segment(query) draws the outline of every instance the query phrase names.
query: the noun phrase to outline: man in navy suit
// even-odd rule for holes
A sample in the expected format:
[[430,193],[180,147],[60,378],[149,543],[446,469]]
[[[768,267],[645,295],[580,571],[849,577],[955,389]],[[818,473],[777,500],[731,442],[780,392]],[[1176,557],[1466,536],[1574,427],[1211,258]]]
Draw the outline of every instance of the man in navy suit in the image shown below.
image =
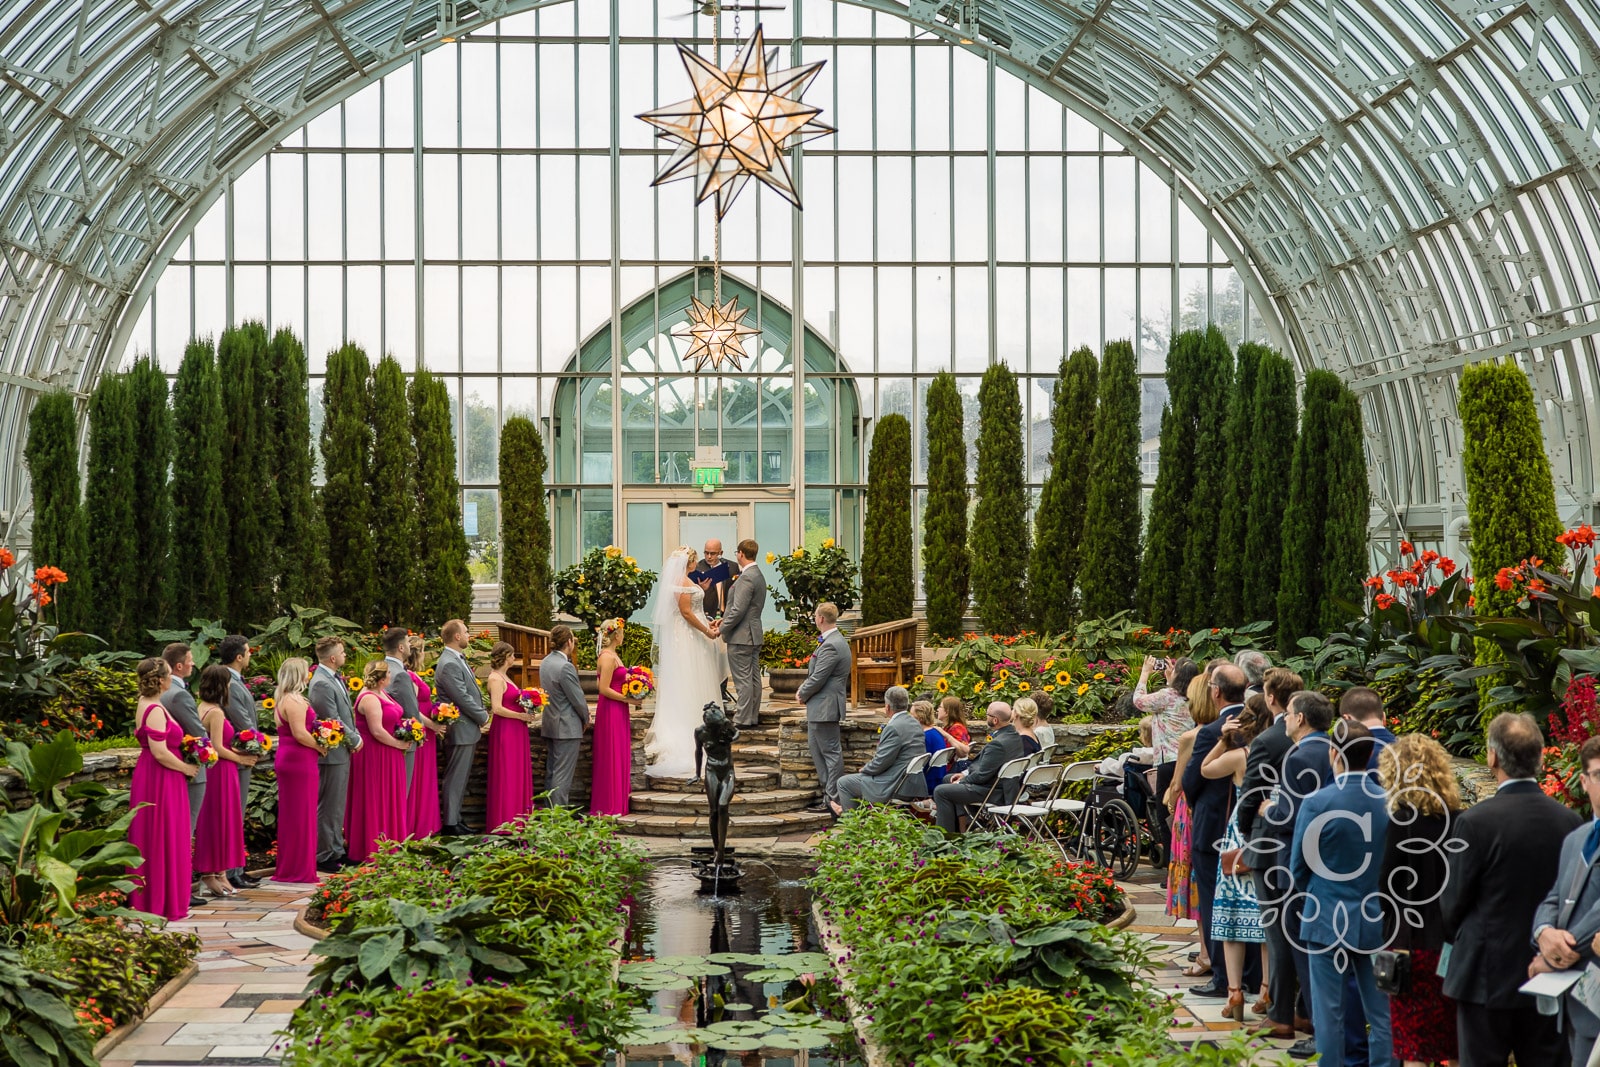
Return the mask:
[[1382,696],[1369,687],[1357,686],[1345,691],[1340,700],[1338,710],[1343,719],[1366,727],[1374,742],[1373,751],[1368,771],[1377,771],[1380,751],[1396,740],[1396,735],[1385,726],[1385,710]]

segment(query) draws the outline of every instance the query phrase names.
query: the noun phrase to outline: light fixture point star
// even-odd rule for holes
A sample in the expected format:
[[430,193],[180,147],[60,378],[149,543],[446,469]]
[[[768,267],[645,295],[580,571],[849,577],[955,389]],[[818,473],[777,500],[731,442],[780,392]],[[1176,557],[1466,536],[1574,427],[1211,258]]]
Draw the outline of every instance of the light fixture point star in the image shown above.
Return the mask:
[[722,304],[702,302],[697,295],[691,295],[691,306],[688,310],[688,320],[672,328],[672,334],[690,341],[684,360],[693,362],[697,373],[709,369],[721,371],[725,362],[730,370],[737,370],[746,353],[743,346],[746,338],[760,334],[760,330],[741,321],[749,309],[737,307],[737,298],[731,297]]

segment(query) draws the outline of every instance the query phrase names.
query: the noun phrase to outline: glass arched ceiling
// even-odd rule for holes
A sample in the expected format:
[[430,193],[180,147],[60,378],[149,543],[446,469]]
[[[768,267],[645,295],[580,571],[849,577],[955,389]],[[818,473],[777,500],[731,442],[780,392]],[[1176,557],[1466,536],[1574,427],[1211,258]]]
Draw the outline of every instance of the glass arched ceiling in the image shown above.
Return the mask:
[[[1456,371],[1469,359],[1516,356],[1535,378],[1558,482],[1578,507],[1593,501],[1595,461],[1590,448],[1600,306],[1595,169],[1600,163],[1600,11],[1592,1],[1336,0],[1301,5],[1163,0],[911,0],[857,0],[986,56],[1095,122],[1146,162],[1176,174],[1180,193],[1234,258],[1246,285],[1302,365],[1333,368],[1364,392],[1376,499],[1409,527],[1445,525],[1462,510],[1454,406]],[[169,0],[4,0],[0,39],[0,436],[13,462],[0,469],[0,505],[9,521],[21,497],[20,435],[31,394],[45,385],[87,389],[130,325],[124,311],[225,182],[312,115],[425,48],[538,3],[509,0]],[[792,15],[802,34],[827,0],[795,0]],[[610,13],[621,0],[574,0]]]

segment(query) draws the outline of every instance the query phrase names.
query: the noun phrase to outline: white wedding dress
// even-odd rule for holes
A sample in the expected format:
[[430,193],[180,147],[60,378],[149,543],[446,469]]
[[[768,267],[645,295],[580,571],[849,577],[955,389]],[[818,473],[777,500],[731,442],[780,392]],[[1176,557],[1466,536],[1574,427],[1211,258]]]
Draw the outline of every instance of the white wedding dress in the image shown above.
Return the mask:
[[720,684],[726,673],[725,654],[719,645],[685,621],[678,607],[678,594],[689,593],[694,614],[705,621],[704,590],[688,581],[685,572],[686,554],[676,552],[664,565],[656,593],[654,642],[657,647],[655,714],[645,741],[649,775],[657,777],[694,777],[694,731],[702,722],[705,703],[720,703]]

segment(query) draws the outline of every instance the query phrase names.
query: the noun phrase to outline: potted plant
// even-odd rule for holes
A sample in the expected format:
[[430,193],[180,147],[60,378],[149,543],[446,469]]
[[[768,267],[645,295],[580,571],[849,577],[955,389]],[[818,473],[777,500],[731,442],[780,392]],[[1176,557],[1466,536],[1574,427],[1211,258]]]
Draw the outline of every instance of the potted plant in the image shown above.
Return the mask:
[[769,552],[766,557],[767,564],[775,566],[783,580],[782,588],[773,590],[773,602],[790,622],[792,628],[814,636],[818,633],[813,617],[818,603],[833,602],[842,614],[855,607],[857,600],[856,569],[847,555],[832,538],[827,538],[816,551],[798,547],[782,557]]
[[817,637],[795,628],[785,631],[767,631],[764,636],[760,663],[768,673],[772,696],[776,700],[792,700],[807,674],[809,660],[817,645]]
[[[554,581],[558,610],[582,621],[593,634],[601,621],[610,618],[628,619],[645,605],[657,576],[654,572],[641,569],[633,557],[625,555],[616,545],[591,549],[578,563],[557,572]],[[591,651],[588,670],[580,666],[579,675],[586,694],[592,696],[598,694],[598,684]]]

